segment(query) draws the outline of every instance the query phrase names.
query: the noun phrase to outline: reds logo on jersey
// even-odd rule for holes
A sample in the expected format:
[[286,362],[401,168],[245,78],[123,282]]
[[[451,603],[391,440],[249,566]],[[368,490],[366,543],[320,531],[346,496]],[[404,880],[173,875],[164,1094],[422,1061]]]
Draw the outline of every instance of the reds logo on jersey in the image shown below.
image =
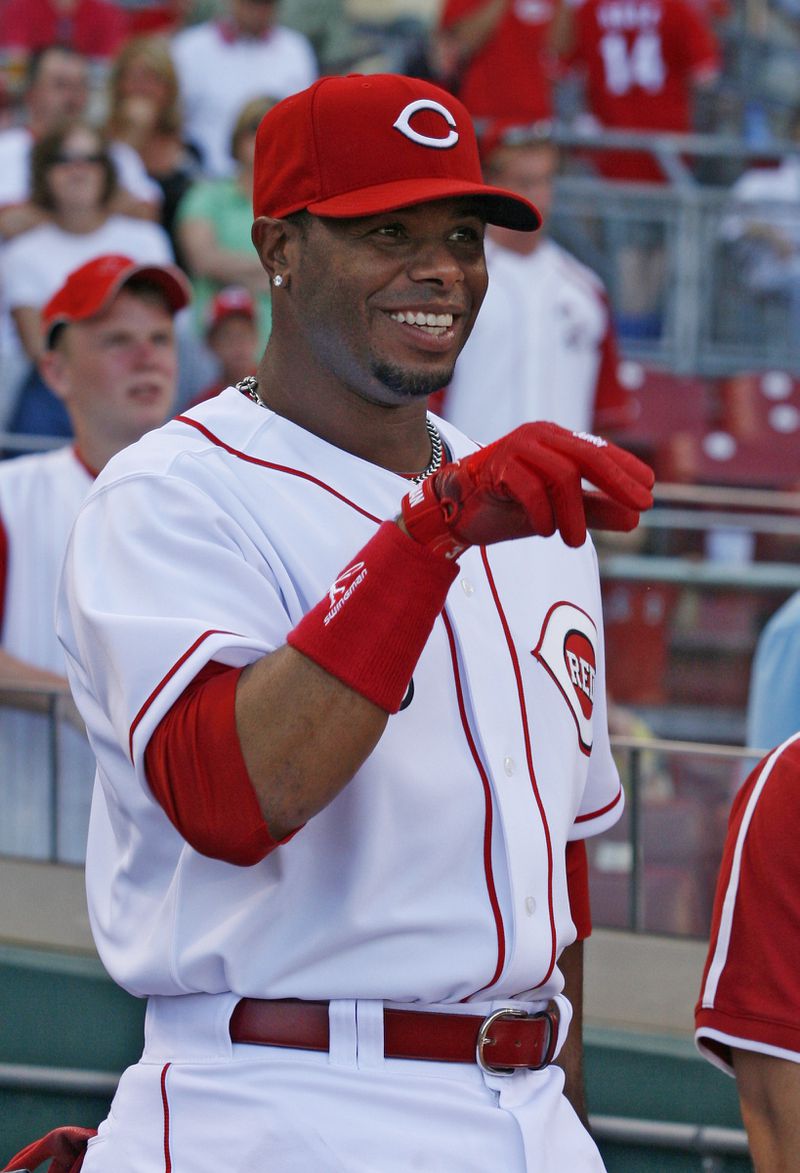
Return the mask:
[[531,653],[543,666],[552,678],[563,696],[575,721],[580,748],[587,756],[592,750],[592,726],[597,660],[596,656],[597,632],[595,625],[586,612],[574,605],[566,602],[559,602],[552,607],[546,616],[538,643]]

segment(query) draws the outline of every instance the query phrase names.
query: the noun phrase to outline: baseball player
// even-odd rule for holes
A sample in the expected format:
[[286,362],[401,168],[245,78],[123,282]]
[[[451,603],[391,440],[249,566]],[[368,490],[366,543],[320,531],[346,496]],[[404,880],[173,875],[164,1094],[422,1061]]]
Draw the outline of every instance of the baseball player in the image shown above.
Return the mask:
[[[2,610],[0,669],[5,687],[30,689],[29,707],[44,707],[36,688],[62,689],[64,710],[71,711],[63,654],[52,619],[59,571],[70,528],[96,475],[114,453],[164,421],[174,399],[176,364],[171,318],[188,301],[188,285],[181,272],[171,267],[137,265],[125,256],[102,256],[75,270],[44,308],[45,351],[41,364],[43,375],[67,408],[74,430],[74,445],[0,463],[0,603]],[[36,857],[49,856],[54,845],[59,859],[79,863],[84,857],[94,761],[79,721],[59,724],[59,773],[56,844],[51,844],[50,745],[45,716],[14,707],[0,712],[0,753],[3,763],[3,784],[0,788],[0,852]],[[18,692],[10,699],[19,707],[25,698]]]
[[735,1079],[754,1164],[758,1173],[787,1173],[796,1167],[800,1140],[800,1010],[797,957],[800,944],[800,915],[796,898],[800,887],[797,846],[800,817],[800,733],[796,733],[762,759],[741,786],[733,803],[715,897],[710,944],[695,1014],[697,1047],[708,1060]]
[[111,1113],[88,1148],[83,1173],[163,1170],[396,1171],[413,1169],[555,1173],[603,1169],[597,1149],[564,1095],[557,1057],[570,1025],[558,957],[576,939],[566,882],[566,844],[612,825],[624,801],[607,740],[599,576],[586,525],[630,529],[651,502],[651,470],[613,445],[548,424],[530,424],[484,449],[426,411],[427,396],[447,382],[487,289],[482,235],[487,221],[533,231],[540,217],[528,200],[483,183],[471,120],[460,102],[426,82],[394,75],[326,77],[268,112],[256,138],[253,241],[273,288],[274,330],[254,377],[181,415],[118,456],[103,473],[77,519],[66,557],[58,621],[71,683],[98,759],[87,862],[90,915],[102,961],[121,986],[148,999],[144,1055],[122,1078]]

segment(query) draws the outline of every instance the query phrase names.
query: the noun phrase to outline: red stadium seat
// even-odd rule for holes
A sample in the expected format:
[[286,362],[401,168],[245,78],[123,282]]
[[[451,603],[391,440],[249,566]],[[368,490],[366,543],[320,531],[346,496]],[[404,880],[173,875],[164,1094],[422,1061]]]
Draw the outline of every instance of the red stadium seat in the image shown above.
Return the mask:
[[676,375],[671,372],[625,359],[619,365],[618,374],[620,381],[630,393],[635,405],[635,418],[625,429],[622,442],[647,458],[652,457],[659,445],[676,430],[702,434],[712,420],[713,401],[711,381],[702,378]]
[[677,430],[661,444],[654,458],[656,473],[659,480],[707,485],[794,491],[800,488],[800,426],[795,432],[779,432],[771,429],[745,439],[738,438],[729,431],[709,430],[701,433]]
[[800,379],[785,371],[773,370],[760,372],[746,372],[720,380],[717,389],[717,406],[719,429],[731,433],[737,440],[750,441],[766,434],[792,434],[800,430]]
[[602,582],[605,642],[606,646],[606,682],[609,695],[618,703],[639,704],[660,704],[666,700],[665,684],[669,654],[670,621],[680,595],[680,588],[667,584],[612,580]]

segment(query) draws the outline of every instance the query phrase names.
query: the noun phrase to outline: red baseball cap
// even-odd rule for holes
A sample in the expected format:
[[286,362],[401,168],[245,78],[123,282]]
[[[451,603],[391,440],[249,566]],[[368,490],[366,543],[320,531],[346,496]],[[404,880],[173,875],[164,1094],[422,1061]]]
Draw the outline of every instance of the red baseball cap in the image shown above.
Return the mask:
[[42,325],[46,346],[50,345],[55,327],[92,318],[106,308],[124,285],[135,276],[145,277],[163,290],[169,304],[174,312],[185,307],[191,299],[191,289],[187,278],[175,265],[141,264],[124,255],[106,254],[94,258],[70,273],[64,283],[42,309]]
[[530,231],[541,225],[541,216],[533,204],[513,192],[483,183],[474,127],[467,109],[455,97],[427,81],[395,74],[325,76],[306,89],[279,102],[264,116],[257,132],[253,205],[255,216],[285,217],[303,208],[318,216],[342,218],[370,215],[456,196],[476,196],[483,202],[489,223]]
[[239,315],[255,321],[256,315],[256,306],[253,298],[246,288],[237,286],[228,286],[219,291],[210,303],[206,323],[207,333],[212,330],[223,321],[229,317]]

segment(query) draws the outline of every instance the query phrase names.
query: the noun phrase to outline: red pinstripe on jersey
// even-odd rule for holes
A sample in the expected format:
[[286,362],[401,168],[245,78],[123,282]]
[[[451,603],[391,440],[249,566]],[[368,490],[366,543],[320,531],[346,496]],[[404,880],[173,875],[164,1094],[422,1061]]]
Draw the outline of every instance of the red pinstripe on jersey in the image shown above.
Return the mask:
[[457,660],[455,640],[451,624],[447,614],[443,610],[442,615],[449,643],[458,704],[463,731],[483,787],[485,804],[484,843],[484,867],[489,898],[495,922],[497,937],[497,962],[495,970],[489,981],[475,993],[489,988],[497,981],[504,967],[506,950],[504,925],[495,886],[491,861],[491,843],[493,820],[493,813],[490,782],[473,738],[467,717]]
[[622,787],[620,786],[617,793],[613,800],[603,807],[585,814],[576,816],[574,822],[580,823],[595,819],[606,813],[615,807],[620,802],[622,795]]
[[318,487],[331,494],[363,515],[379,524],[383,519],[372,514],[321,480],[306,472],[251,456],[227,444],[199,422],[184,416],[177,416],[175,422],[184,423],[195,428],[211,442],[232,455],[246,462],[298,477],[314,484]]
[[212,629],[201,634],[175,663],[156,686],[144,703],[134,718],[129,731],[129,755],[133,761],[133,741],[135,732],[143,717],[152,703],[169,681],[203,641],[215,634],[232,635],[237,634],[227,631]]
[[162,1068],[160,1081],[161,1087],[161,1094],[163,1114],[163,1134],[164,1156],[164,1165],[165,1173],[171,1173],[172,1167],[170,1144],[170,1113],[167,1089],[167,1074],[172,1064],[168,1063]]
[[545,983],[549,978],[556,963],[556,934],[553,895],[553,855],[549,827],[537,783],[533,764],[528,717],[523,687],[521,670],[505,613],[503,609],[489,563],[486,547],[481,547],[481,554],[492,596],[500,618],[513,668],[517,688],[527,765],[532,788],[542,822],[547,852],[547,881],[548,911],[551,934],[551,952],[547,972],[534,987]]

